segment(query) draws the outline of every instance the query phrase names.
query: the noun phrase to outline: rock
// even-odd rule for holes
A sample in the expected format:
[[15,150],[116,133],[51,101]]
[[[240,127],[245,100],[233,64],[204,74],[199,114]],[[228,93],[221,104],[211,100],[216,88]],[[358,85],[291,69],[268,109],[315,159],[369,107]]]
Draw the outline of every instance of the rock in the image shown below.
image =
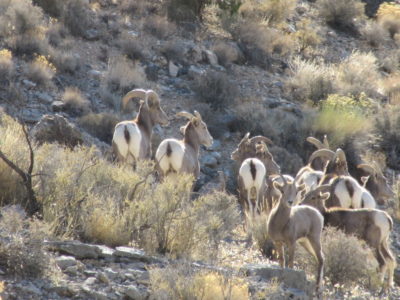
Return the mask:
[[33,88],[36,87],[37,84],[29,80],[25,79],[22,81],[23,84],[29,88]]
[[153,263],[162,262],[162,260],[151,256],[146,255],[143,251],[134,248],[128,247],[116,247],[116,251],[114,252],[114,256],[118,257],[131,259],[140,261],[148,263]]
[[379,8],[379,6],[386,0],[363,0],[361,1],[365,3],[365,12],[368,17],[374,17]]
[[53,99],[48,93],[44,92],[36,92],[36,95],[38,99],[42,102],[47,103],[45,104],[49,104],[53,102]]
[[63,270],[67,268],[68,267],[72,266],[76,266],[77,262],[75,258],[71,256],[66,256],[62,255],[62,256],[56,258],[56,264]]
[[206,60],[210,65],[214,66],[218,66],[218,60],[217,56],[213,51],[209,50],[204,50],[203,53],[206,59]]
[[187,73],[189,77],[189,78],[194,79],[201,76],[205,74],[206,72],[205,70],[198,67],[191,65],[193,66],[190,66]]
[[169,71],[169,75],[172,77],[177,77],[179,71],[179,67],[171,61],[170,60],[168,65]]
[[32,134],[34,138],[39,144],[57,142],[64,145],[71,147],[71,148],[82,143],[83,142],[82,135],[67,119],[60,115],[56,114],[57,115],[44,115],[40,121],[34,126],[32,130]]
[[127,287],[124,291],[124,293],[128,298],[129,299],[139,300],[144,299],[144,296],[137,287],[133,286],[129,286],[131,287]]
[[208,150],[213,151],[217,151],[221,149],[221,141],[217,139],[214,139],[213,141],[213,145],[212,143],[211,147],[208,148]]
[[54,101],[53,103],[52,101],[51,108],[53,112],[60,112],[65,111],[66,107],[65,108],[65,103],[61,101]]
[[216,158],[212,155],[210,154],[206,154],[208,155],[204,155],[201,159],[201,163],[206,166],[211,168],[215,168],[217,166],[218,162]]
[[110,281],[106,274],[103,272],[99,272],[97,277],[99,281],[104,282],[102,283],[109,284],[110,282]]
[[85,285],[89,286],[95,284],[97,280],[96,277],[91,277],[87,278],[84,282],[83,285]]
[[78,267],[76,266],[70,266],[66,268],[65,267],[64,273],[74,276],[76,276],[78,273]]
[[293,288],[298,289],[307,293],[307,295],[311,295],[312,291],[312,286],[307,280],[306,275],[304,271],[295,270],[287,268],[281,268],[276,266],[260,265],[245,265],[241,270],[248,276],[258,276],[264,280],[269,281],[275,279],[282,283],[289,288]]
[[100,71],[92,69],[92,70],[89,71],[88,74],[92,79],[99,80],[101,79],[103,73]]
[[101,258],[112,259],[114,257],[113,255],[115,251],[115,250],[109,247],[102,245],[96,245],[96,246],[99,250],[100,251],[99,256]]
[[89,258],[95,259],[99,257],[100,251],[96,245],[85,244],[78,241],[47,241],[46,243],[50,249],[58,251],[62,253],[66,253],[80,259],[91,259]]
[[87,30],[84,34],[84,36],[87,40],[92,41],[98,40],[100,37],[99,31],[98,31],[94,29],[91,29]]
[[211,155],[216,159],[218,163],[221,161],[222,157],[221,153],[219,152],[214,151],[209,154]]
[[74,297],[77,293],[78,295],[79,291],[78,288],[74,286],[70,286],[66,284],[64,284],[64,285],[52,287],[50,290],[50,291],[54,292],[60,296],[63,297]]
[[196,63],[200,62],[203,60],[203,56],[201,47],[197,45],[193,45],[187,52],[186,55],[188,59],[188,60],[192,61]]
[[117,277],[119,273],[117,272],[116,272],[110,268],[106,268],[104,271],[105,275],[111,280],[113,280]]
[[23,109],[22,112],[21,117],[24,122],[29,123],[35,123],[39,121],[42,116],[42,111],[36,108],[26,108],[28,109]]

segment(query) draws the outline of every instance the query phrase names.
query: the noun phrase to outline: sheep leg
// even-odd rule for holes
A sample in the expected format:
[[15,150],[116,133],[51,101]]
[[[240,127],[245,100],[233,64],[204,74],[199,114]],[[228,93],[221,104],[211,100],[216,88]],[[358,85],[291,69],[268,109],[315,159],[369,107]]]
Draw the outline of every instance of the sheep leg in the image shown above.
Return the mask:
[[384,281],[384,277],[386,268],[386,264],[384,256],[383,256],[379,245],[375,247],[375,256],[377,260],[379,265],[378,270],[379,268],[380,277],[380,281],[382,285]]
[[387,284],[388,288],[392,288],[394,286],[393,279],[394,274],[394,270],[396,266],[396,262],[394,257],[388,246],[388,242],[386,238],[381,244],[381,249],[382,253],[385,258],[386,264],[389,267],[387,268],[388,274],[388,280]]
[[288,260],[285,267],[288,267],[293,269],[294,265],[294,256],[296,244],[296,242],[291,241],[288,245]]
[[319,236],[318,238],[310,238],[309,241],[318,262],[318,270],[316,284],[316,290],[318,296],[322,291],[323,270],[324,264],[324,258],[320,241],[320,240]]
[[275,244],[274,242],[277,252],[280,266],[283,268],[285,266],[285,262],[284,249],[283,244],[279,242],[276,242]]

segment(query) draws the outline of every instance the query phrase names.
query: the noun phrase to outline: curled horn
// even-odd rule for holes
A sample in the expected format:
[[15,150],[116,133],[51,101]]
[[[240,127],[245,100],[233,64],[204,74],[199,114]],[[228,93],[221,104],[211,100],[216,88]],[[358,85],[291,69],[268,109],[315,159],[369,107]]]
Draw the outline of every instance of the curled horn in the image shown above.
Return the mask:
[[250,132],[247,132],[240,142],[239,145],[243,143],[243,142],[247,142],[249,140]]
[[324,157],[328,159],[328,160],[332,160],[335,157],[336,153],[328,149],[321,149],[312,153],[312,154],[309,159],[309,164],[310,164],[318,157]]
[[256,136],[252,138],[251,137],[250,142],[253,144],[255,144],[259,142],[263,142],[267,144],[271,144],[272,146],[273,142],[268,138],[263,136]]
[[190,113],[185,111],[180,111],[182,112],[179,112],[175,115],[177,116],[184,117],[190,120],[195,117]]
[[374,175],[376,171],[371,165],[367,164],[360,164],[356,167],[363,170],[368,173],[372,175]]
[[199,119],[200,120],[202,120],[202,118],[200,114],[196,109],[194,112],[195,117]]
[[139,98],[143,100],[147,103],[147,91],[146,91],[142,89],[136,89],[129,91],[122,99],[122,108],[125,109],[127,104],[131,98]]
[[336,151],[336,155],[339,159],[341,161],[345,162],[347,161],[346,158],[345,152],[340,148],[339,147]]
[[151,98],[151,99],[156,101],[159,105],[160,103],[160,99],[157,93],[153,90],[147,90],[146,93],[147,95],[147,99]]
[[322,142],[314,137],[307,137],[306,140],[310,143],[314,145],[317,149],[322,149],[327,148]]
[[325,185],[321,185],[314,189],[312,192],[315,193],[319,194],[320,193],[330,192],[331,188],[331,185],[327,184],[323,184]]
[[323,142],[323,143],[325,147],[325,148],[330,149],[330,146],[328,140],[327,135],[324,135]]

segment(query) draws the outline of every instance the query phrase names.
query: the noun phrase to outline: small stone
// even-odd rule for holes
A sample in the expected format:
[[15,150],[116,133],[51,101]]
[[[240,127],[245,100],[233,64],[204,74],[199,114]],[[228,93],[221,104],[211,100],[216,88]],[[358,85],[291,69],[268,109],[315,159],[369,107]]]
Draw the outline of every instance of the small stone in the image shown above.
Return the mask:
[[216,54],[210,50],[204,50],[204,53],[207,61],[210,65],[214,66],[218,66],[218,59]]
[[209,154],[211,155],[218,161],[216,162],[220,162],[220,161],[222,158],[222,156],[220,152],[219,152],[214,151]]
[[109,284],[110,282],[110,281],[106,274],[102,272],[100,272],[97,277],[99,280],[100,281],[106,284]]
[[76,276],[78,273],[78,267],[76,266],[70,266],[66,268],[65,267],[64,273],[74,276]]
[[102,76],[102,72],[97,70],[92,69],[92,70],[89,71],[88,74],[91,78],[96,80],[100,80]]
[[56,258],[56,262],[59,267],[63,270],[67,268],[68,267],[72,266],[76,266],[77,262],[75,258],[71,256],[66,256],[62,255],[62,256]]
[[53,102],[53,98],[47,93],[43,92],[37,92],[36,95],[41,102],[48,103],[48,104]]
[[100,36],[98,31],[94,29],[90,29],[85,32],[85,38],[90,41],[98,40]]
[[194,79],[201,76],[205,74],[205,70],[192,65],[193,66],[190,66],[188,70],[188,74],[189,78]]
[[61,112],[65,110],[65,106],[64,102],[60,101],[54,101],[53,103],[52,101],[51,107],[53,112]]
[[214,139],[213,141],[213,145],[212,143],[211,147],[207,148],[209,149],[207,150],[214,151],[220,150],[221,146],[221,141],[217,139]]
[[36,87],[37,84],[29,80],[25,79],[21,82],[23,82],[23,84],[29,88],[33,88]]
[[106,268],[104,271],[106,276],[111,280],[113,280],[118,276],[118,272],[113,271],[111,268]]
[[177,77],[179,71],[179,67],[171,61],[169,61],[169,66],[168,64],[169,71],[169,75],[172,77]]
[[133,286],[132,286],[125,288],[124,294],[129,298],[127,299],[131,299],[138,300],[143,299],[143,295],[142,294],[137,287]]
[[89,286],[89,285],[93,285],[97,280],[96,277],[90,277],[86,279],[83,284]]
[[218,163],[216,158],[213,156],[209,154],[203,156],[201,160],[202,164],[206,166],[211,168],[215,168],[216,167]]

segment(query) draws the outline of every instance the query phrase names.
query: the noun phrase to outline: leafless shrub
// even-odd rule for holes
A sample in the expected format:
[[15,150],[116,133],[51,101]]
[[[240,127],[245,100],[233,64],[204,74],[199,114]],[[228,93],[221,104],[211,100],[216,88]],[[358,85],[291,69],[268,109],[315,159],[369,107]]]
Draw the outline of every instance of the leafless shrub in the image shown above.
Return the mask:
[[36,56],[36,57],[33,62],[30,63],[27,68],[26,73],[29,79],[41,85],[45,86],[49,86],[54,75],[56,71],[56,70],[53,64],[49,62],[47,58],[44,56]]
[[169,19],[176,22],[192,22],[198,20],[202,21],[202,15],[207,4],[211,4],[209,0],[168,0],[165,4],[168,16]]
[[121,0],[119,6],[120,10],[125,13],[134,15],[135,14],[139,15],[143,15],[145,12],[149,4],[148,1],[144,0]]
[[193,88],[197,94],[200,100],[210,104],[212,107],[220,109],[234,103],[234,101],[238,94],[238,90],[236,85],[231,81],[226,73],[213,71],[208,71],[205,75],[196,78]]
[[62,12],[64,7],[65,1],[61,0],[33,0],[32,2],[36,5],[42,8],[44,12],[54,17],[58,17],[60,16]]
[[36,54],[47,55],[49,46],[47,41],[44,36],[40,33],[34,32],[28,32],[23,34],[13,36],[7,39],[7,43],[12,50],[15,55],[22,56],[27,55],[25,56],[31,57]]
[[386,95],[387,95],[389,99],[389,103],[393,105],[397,105],[400,104],[400,74],[396,73],[384,79],[383,83],[383,87],[385,94]]
[[160,39],[165,39],[169,37],[176,32],[176,27],[174,23],[169,22],[167,18],[156,15],[152,15],[152,16],[147,17],[144,23],[144,29],[156,37]]
[[9,82],[14,71],[14,64],[12,58],[12,52],[6,49],[2,49],[1,51],[0,49],[0,82]]
[[67,51],[62,51],[54,50],[51,59],[52,61],[56,67],[58,71],[73,74],[80,68],[81,62],[80,58],[77,55]]
[[46,32],[46,37],[47,35],[48,40],[51,45],[56,47],[60,45],[63,39],[65,39],[66,35],[67,35],[67,31],[63,23],[56,22],[58,23],[54,23],[49,26]]
[[363,38],[367,41],[367,43],[373,47],[378,47],[384,44],[389,38],[389,36],[387,32],[383,27],[382,25],[374,21],[368,21],[362,29],[361,27],[361,34]]
[[394,39],[396,34],[400,33],[400,21],[397,15],[384,15],[383,16],[379,18],[379,22],[384,29],[386,29],[390,36],[390,37]]
[[181,64],[184,60],[184,50],[182,46],[182,44],[180,44],[178,40],[171,40],[166,42],[166,44],[162,47],[161,52],[168,60],[171,60],[175,62],[180,62]]
[[142,67],[138,63],[134,63],[125,57],[116,57],[109,62],[108,70],[102,83],[109,91],[114,92],[126,93],[128,91],[134,88],[143,88],[143,83],[144,85],[146,79],[146,75]]
[[61,18],[65,26],[68,28],[72,35],[77,36],[86,37],[87,31],[93,24],[93,17],[88,7],[87,3],[83,0],[69,0],[66,4]]
[[384,51],[379,51],[379,53],[377,53],[379,61],[379,65],[382,70],[388,73],[395,73],[400,70],[400,50],[398,49],[394,49],[392,50]]
[[79,89],[74,87],[67,87],[64,92],[62,96],[62,100],[65,105],[66,110],[74,114],[80,115],[88,113],[90,109],[90,103],[85,97]]
[[143,47],[143,43],[137,38],[126,32],[123,32],[120,37],[118,44],[120,45],[122,52],[122,54],[133,60],[143,60],[145,57],[145,55]]
[[235,62],[238,62],[240,59],[240,54],[241,56],[239,49],[230,44],[226,42],[220,41],[218,41],[213,47],[213,51],[214,51],[218,58],[218,62],[222,65],[226,67]]
[[91,113],[87,115],[80,118],[78,122],[80,126],[81,126],[89,133],[93,136],[107,143],[111,144],[112,137],[115,126],[120,120],[113,114],[107,113],[101,113],[97,114]]

